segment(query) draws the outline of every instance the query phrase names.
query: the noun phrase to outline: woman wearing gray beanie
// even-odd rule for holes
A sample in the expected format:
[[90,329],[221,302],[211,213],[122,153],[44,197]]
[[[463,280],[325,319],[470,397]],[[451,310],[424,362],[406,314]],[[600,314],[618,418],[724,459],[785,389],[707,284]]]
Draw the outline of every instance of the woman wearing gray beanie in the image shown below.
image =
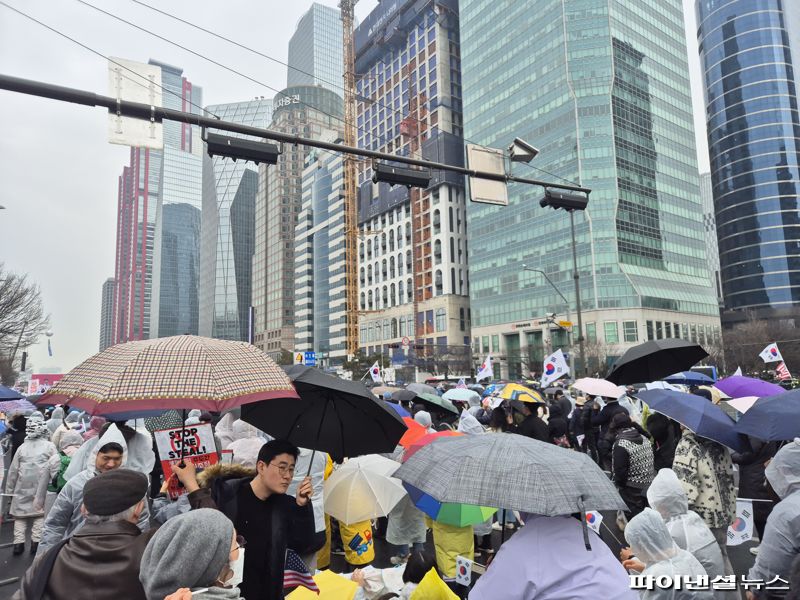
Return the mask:
[[142,558],[139,577],[148,600],[163,600],[182,588],[191,588],[195,593],[176,594],[178,598],[185,597],[195,599],[242,599],[238,587],[225,587],[235,582],[233,576],[235,571],[241,571],[243,552],[240,548],[244,541],[238,541],[232,522],[221,512],[211,509],[197,509],[170,519],[157,531],[148,544]]

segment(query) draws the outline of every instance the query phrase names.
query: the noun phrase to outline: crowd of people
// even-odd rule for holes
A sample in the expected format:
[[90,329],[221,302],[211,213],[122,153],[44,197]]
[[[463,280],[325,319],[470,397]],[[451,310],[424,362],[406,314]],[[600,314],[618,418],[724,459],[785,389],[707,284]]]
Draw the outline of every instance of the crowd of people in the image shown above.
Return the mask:
[[[324,511],[324,482],[337,467],[327,454],[296,447],[285,440],[276,440],[230,413],[222,416],[192,410],[184,422],[179,413],[163,416],[156,425],[139,421],[115,422],[60,408],[2,417],[0,425],[7,469],[0,470],[5,497],[4,519],[13,522],[13,556],[35,555],[14,598],[28,600],[77,598],[75,590],[90,587],[92,598],[175,600],[215,598],[277,599],[293,589],[283,587],[288,553],[296,555],[311,574],[335,565],[344,576],[358,584],[358,598],[425,599],[439,583],[455,597],[482,599],[591,598],[701,599],[730,597],[731,592],[678,589],[631,590],[629,574],[718,579],[734,574],[727,553],[727,530],[736,517],[735,464],[739,472],[738,496],[755,499],[755,528],[760,542],[749,579],[790,581],[800,567],[800,439],[782,446],[751,439],[748,451],[736,453],[645,407],[631,390],[621,398],[592,397],[567,388],[555,390],[542,402],[504,400],[489,392],[478,402],[456,403],[458,414],[426,404],[407,404],[413,420],[428,432],[456,430],[466,435],[518,434],[590,456],[608,474],[628,508],[615,516],[628,544],[617,557],[598,535],[587,542],[584,515],[545,516],[524,514],[502,507],[484,522],[460,527],[429,519],[407,495],[383,519],[344,523]],[[164,477],[152,433],[153,429],[211,423],[217,450],[230,458],[199,471],[191,460],[172,462],[170,477]],[[492,564],[470,589],[458,583],[458,556]],[[797,581],[790,592],[748,591],[751,598],[800,597],[800,585]],[[391,551],[390,564],[377,565],[375,539],[384,539]],[[514,534],[497,552],[491,534],[495,529]],[[389,458],[398,459],[405,450],[400,446]]]

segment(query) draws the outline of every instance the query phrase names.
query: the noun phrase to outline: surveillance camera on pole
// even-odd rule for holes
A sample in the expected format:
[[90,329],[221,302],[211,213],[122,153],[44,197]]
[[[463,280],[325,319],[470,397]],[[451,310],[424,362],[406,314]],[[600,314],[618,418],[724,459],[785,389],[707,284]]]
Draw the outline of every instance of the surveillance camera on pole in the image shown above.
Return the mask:
[[512,144],[508,148],[511,162],[523,162],[528,163],[539,154],[539,150],[538,149],[519,138],[515,138]]

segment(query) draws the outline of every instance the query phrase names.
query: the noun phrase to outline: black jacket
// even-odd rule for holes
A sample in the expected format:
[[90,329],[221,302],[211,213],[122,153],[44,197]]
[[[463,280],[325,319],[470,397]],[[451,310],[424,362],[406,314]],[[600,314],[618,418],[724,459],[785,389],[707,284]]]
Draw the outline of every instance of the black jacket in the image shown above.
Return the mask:
[[[616,401],[610,401],[599,411],[593,410],[591,418],[591,426],[600,426],[600,437],[601,441],[606,437],[611,421],[616,414],[624,413],[628,414],[627,410]],[[606,439],[609,448],[613,442],[611,439]]]
[[524,419],[518,426],[515,433],[522,435],[544,442],[549,442],[550,440],[548,426],[544,421],[535,414],[531,414]]
[[[303,507],[298,506],[294,497],[283,494],[274,494],[268,498],[272,511],[270,519],[270,563],[262,566],[268,570],[268,576],[264,578],[269,582],[269,589],[258,590],[255,595],[251,593],[252,587],[248,587],[248,599],[253,596],[254,600],[280,600],[283,596],[283,575],[285,564],[284,559],[287,547],[292,548],[301,555],[315,540],[315,525],[311,500]],[[188,494],[191,508],[212,508],[222,511],[233,523],[237,523],[238,497],[242,487],[250,484],[252,477],[229,479],[218,477],[209,482],[209,486]],[[248,557],[246,553],[245,558],[245,579],[248,580]],[[238,532],[246,537],[248,532]]]
[[568,426],[566,418],[563,416],[562,411],[559,405],[552,405],[550,408],[550,414],[548,422],[548,433],[549,441],[553,443],[555,439],[567,434],[568,430]]
[[764,463],[773,457],[777,451],[777,442],[765,442],[752,437],[748,436],[751,448],[749,452],[733,453],[731,458],[734,463],[739,465],[739,496],[745,498],[769,499],[765,485],[765,470]]

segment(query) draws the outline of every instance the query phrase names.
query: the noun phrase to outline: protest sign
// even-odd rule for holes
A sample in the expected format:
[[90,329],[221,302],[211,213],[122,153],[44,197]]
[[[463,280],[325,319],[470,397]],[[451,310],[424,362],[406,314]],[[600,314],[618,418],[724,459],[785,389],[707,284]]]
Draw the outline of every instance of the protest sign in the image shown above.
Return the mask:
[[[198,469],[202,469],[217,463],[219,459],[211,424],[199,424],[189,426],[155,431],[154,434],[165,480],[169,480],[172,474],[172,465],[180,462],[182,458],[193,462]],[[183,493],[183,489],[175,486],[169,486],[168,491],[170,496],[173,500]]]

